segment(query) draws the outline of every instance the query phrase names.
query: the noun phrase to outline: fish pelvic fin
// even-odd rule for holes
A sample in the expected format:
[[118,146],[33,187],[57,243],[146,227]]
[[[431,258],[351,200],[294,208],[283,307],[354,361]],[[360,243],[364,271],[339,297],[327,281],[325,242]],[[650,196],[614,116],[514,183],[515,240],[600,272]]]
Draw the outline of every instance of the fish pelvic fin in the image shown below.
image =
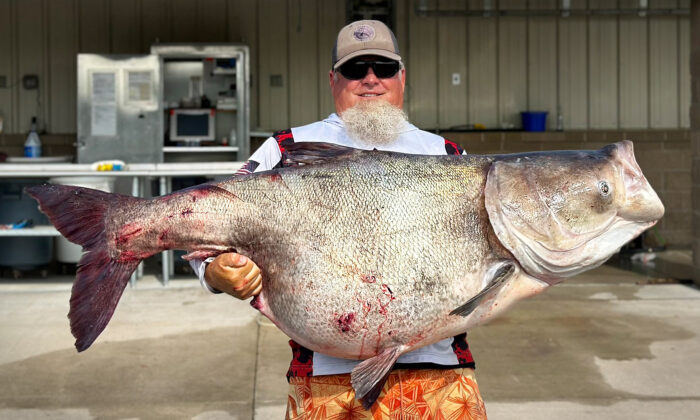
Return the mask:
[[26,192],[38,201],[40,210],[45,213],[59,232],[70,241],[82,246],[84,252],[78,264],[76,279],[72,288],[69,316],[72,335],[76,338],[75,347],[80,352],[88,348],[105,328],[111,318],[131,275],[142,259],[148,256],[126,251],[114,258],[109,255],[105,225],[107,209],[134,204],[142,199],[85,188],[72,186],[45,184],[26,188]]
[[464,304],[450,312],[450,315],[458,315],[464,317],[468,316],[471,313],[480,305],[480,303],[495,293],[515,271],[515,266],[512,262],[508,261],[506,262],[501,262],[493,269],[488,270],[487,273],[491,278],[483,289],[470,299]]
[[351,383],[355,391],[356,398],[361,401],[364,408],[368,411],[378,397],[390,373],[391,369],[402,352],[404,346],[395,346],[383,350],[377,355],[371,358],[365,360],[356,366],[351,373]]

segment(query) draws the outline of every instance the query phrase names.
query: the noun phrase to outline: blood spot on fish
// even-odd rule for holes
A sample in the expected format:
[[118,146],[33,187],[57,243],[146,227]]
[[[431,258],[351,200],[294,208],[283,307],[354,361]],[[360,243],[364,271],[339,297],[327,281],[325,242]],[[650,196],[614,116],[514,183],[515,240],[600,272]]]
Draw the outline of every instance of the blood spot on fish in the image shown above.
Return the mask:
[[210,192],[210,187],[209,185],[205,185],[200,187],[194,188],[189,192],[191,199],[192,202],[196,202],[199,199],[204,198],[210,195],[211,191]]
[[194,213],[192,209],[189,208],[181,212],[181,216],[184,217],[188,216],[189,215]]
[[379,307],[378,311],[381,315],[386,316],[388,315],[387,307],[389,302],[383,305],[381,303],[378,298]]
[[338,318],[336,320],[337,325],[339,329],[343,332],[347,332],[351,330],[351,325],[355,319],[355,315],[354,311],[349,313],[343,314]]
[[273,173],[268,177],[268,181],[272,182],[273,183],[279,183],[284,182],[282,176],[278,173]]
[[360,277],[363,282],[366,283],[376,283],[377,278],[376,277],[375,275],[371,274],[362,274]]
[[365,316],[371,311],[371,303],[368,301],[363,301],[358,298],[357,299],[358,303],[360,303],[361,304],[363,308],[363,312]]
[[165,230],[158,235],[157,240],[157,244],[159,247],[163,247],[168,248],[169,246],[168,242],[168,237],[169,231]]
[[382,284],[381,287],[382,287],[382,291],[384,294],[386,296],[390,298],[390,301],[395,299],[393,292],[387,284]]
[[256,309],[260,311],[262,307],[262,303],[259,300],[257,295],[255,296],[254,296],[250,303],[251,306]]
[[125,244],[131,240],[131,239],[142,231],[144,229],[138,225],[134,224],[126,224],[120,231],[115,241],[116,241],[117,246],[121,246]]
[[183,195],[184,194],[188,195],[191,201],[194,202],[207,197],[212,194],[217,194],[217,195],[232,199],[237,199],[238,197],[231,192],[221,187],[214,185],[205,184],[198,186],[185,190],[181,190]]

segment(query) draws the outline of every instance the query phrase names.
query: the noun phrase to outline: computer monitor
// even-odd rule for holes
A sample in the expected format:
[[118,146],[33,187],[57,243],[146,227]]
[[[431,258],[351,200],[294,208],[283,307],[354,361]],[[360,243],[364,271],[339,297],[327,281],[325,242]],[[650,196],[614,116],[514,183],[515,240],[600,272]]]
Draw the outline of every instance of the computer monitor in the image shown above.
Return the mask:
[[183,141],[187,142],[200,141],[211,141],[215,140],[215,110],[211,109],[174,109],[170,111],[170,132],[169,137],[171,141]]

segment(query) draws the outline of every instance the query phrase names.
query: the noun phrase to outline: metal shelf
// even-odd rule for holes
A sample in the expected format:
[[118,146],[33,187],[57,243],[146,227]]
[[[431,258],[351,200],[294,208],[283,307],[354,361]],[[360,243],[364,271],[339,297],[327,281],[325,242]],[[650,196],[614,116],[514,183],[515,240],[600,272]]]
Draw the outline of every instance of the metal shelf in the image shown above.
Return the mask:
[[201,153],[214,152],[238,152],[239,147],[235,146],[193,146],[195,147],[187,146],[180,147],[178,146],[166,146],[168,147],[163,147],[163,151],[167,153],[184,153],[197,152]]

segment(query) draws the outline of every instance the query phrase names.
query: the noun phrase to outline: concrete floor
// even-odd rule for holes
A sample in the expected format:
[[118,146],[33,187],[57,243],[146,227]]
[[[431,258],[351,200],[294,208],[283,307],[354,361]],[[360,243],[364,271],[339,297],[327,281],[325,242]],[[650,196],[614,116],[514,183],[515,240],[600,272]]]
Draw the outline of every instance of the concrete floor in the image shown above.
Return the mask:
[[[286,395],[285,374],[290,355],[286,337],[244,302],[202,291],[196,281],[179,279],[165,289],[152,277],[145,277],[134,289],[128,287],[112,321],[93,347],[81,354],[74,352],[67,317],[71,277],[19,282],[0,278],[0,419],[90,419],[94,418],[153,419],[260,419],[283,418]],[[683,284],[657,284],[647,276],[605,266],[552,288],[538,297],[522,302],[502,318],[470,332],[469,341],[477,363],[477,375],[490,419],[696,419],[700,410],[700,290]]]

